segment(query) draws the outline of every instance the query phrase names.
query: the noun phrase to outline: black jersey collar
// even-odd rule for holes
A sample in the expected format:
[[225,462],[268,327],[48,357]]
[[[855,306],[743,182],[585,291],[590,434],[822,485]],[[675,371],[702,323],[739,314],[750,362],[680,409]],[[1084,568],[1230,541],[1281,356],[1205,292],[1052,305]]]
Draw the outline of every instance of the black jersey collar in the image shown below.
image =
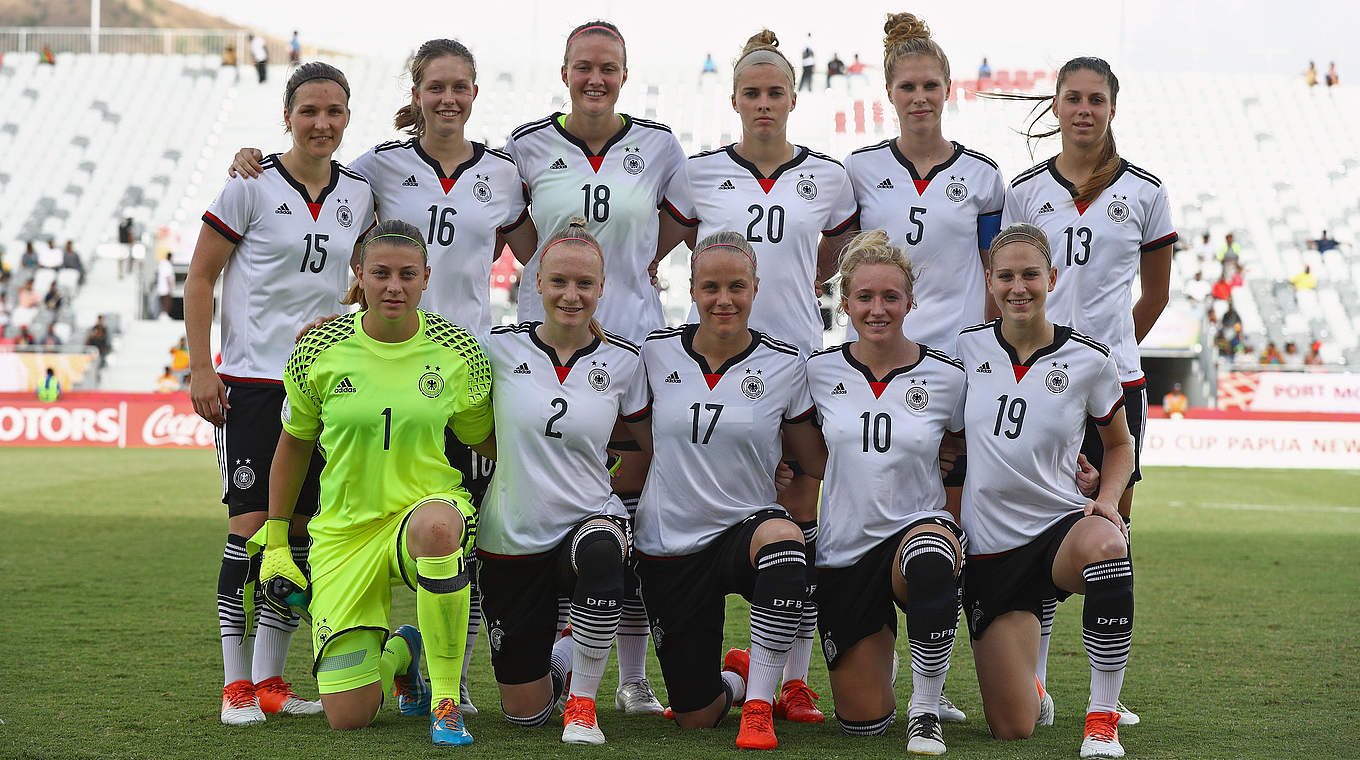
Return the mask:
[[926,345],[918,344],[920,353],[916,361],[911,364],[897,367],[887,372],[881,380],[874,377],[872,370],[854,357],[851,351],[851,343],[845,343],[841,349],[846,362],[853,368],[859,371],[868,383],[876,398],[880,397],[883,391],[894,378],[907,373],[919,366],[926,356]]
[[550,118],[551,124],[565,140],[579,148],[588,160],[594,171],[598,172],[603,159],[610,148],[622,140],[629,132],[633,124],[633,119],[625,114],[618,114],[623,122],[622,127],[611,137],[607,140],[598,153],[593,153],[585,141],[566,130],[560,118],[565,114],[561,112],[554,112]]
[[269,158],[273,159],[272,165],[278,171],[280,175],[303,199],[314,221],[318,219],[321,208],[329,194],[334,190],[338,183],[340,175],[338,162],[330,161],[330,178],[328,183],[321,191],[315,201],[312,200],[305,185],[294,178],[283,165],[281,154],[272,154]]
[[599,337],[595,336],[590,344],[578,350],[562,364],[554,348],[543,342],[537,334],[537,327],[543,323],[536,321],[530,323],[529,335],[533,344],[543,352],[554,366],[560,383],[564,382],[570,371],[578,360],[591,354],[602,344]]
[[[1056,156],[1049,158],[1047,165],[1047,169],[1054,181],[1067,190],[1073,199],[1077,198],[1080,193],[1078,188],[1066,178],[1060,174],[1056,166]],[[1116,183],[1128,167],[1128,162],[1120,158],[1119,169],[1106,186],[1101,188],[1101,192]],[[1089,204],[1078,206],[1079,214],[1083,214]]]
[[742,351],[725,361],[716,371],[711,370],[705,357],[695,350],[693,344],[699,325],[695,324],[686,324],[683,329],[681,336],[682,347],[685,351],[698,366],[703,374],[711,390],[726,371],[749,358],[759,345],[762,334],[755,330],[748,328],[751,340],[750,344]]
[[460,177],[466,170],[476,165],[482,158],[485,151],[485,145],[471,140],[472,154],[469,159],[456,166],[451,174],[446,175],[439,161],[428,154],[421,145],[418,138],[413,138],[411,144],[417,156],[431,168],[439,179],[445,193],[449,192]]
[[963,153],[963,146],[956,142],[951,141],[954,151],[950,157],[943,162],[931,168],[925,177],[921,177],[913,163],[900,151],[896,139],[889,140],[889,146],[894,157],[908,172],[914,182],[923,182],[927,184],[941,172],[953,165]]
[[1001,320],[996,318],[993,323],[994,334],[998,344],[1008,353],[1017,382],[1019,382],[1036,361],[1056,352],[1066,343],[1072,332],[1070,327],[1063,325],[1054,325],[1054,335],[1051,343],[1038,349],[1024,362],[1019,361],[1017,352],[1013,346],[1007,342],[1002,333]]
[[803,146],[795,145],[794,156],[787,162],[779,166],[767,178],[763,175],[755,164],[747,160],[738,154],[734,143],[727,145],[724,149],[732,161],[750,172],[760,185],[767,195],[777,180],[784,172],[797,166],[803,162],[809,154],[809,150]]

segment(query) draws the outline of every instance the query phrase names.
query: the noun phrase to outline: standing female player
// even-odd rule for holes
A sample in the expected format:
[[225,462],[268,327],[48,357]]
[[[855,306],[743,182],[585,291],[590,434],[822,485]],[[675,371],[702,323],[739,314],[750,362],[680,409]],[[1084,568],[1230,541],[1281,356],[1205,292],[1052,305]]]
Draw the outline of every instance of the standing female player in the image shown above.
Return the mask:
[[[767,265],[761,296],[756,299],[751,315],[753,327],[794,345],[806,356],[822,347],[822,324],[816,296],[817,285],[831,276],[840,251],[856,222],[856,203],[846,170],[834,159],[787,141],[787,121],[796,104],[793,70],[772,31],[763,30],[748,40],[734,66],[732,104],[742,120],[742,139],[738,143],[691,157],[667,192],[664,209],[669,213],[662,232],[663,241],[678,237],[689,226],[691,235],[706,236],[716,230],[745,230],[745,238]],[[806,682],[816,622],[816,604],[809,604],[785,673],[778,713],[798,722],[819,722],[824,719]],[[798,472],[793,485],[779,498],[803,531],[812,570],[817,532],[817,482]],[[658,260],[669,252],[659,249]]]
[[[251,640],[243,595],[249,567],[245,540],[263,524],[268,504],[270,462],[280,433],[277,411],[284,399],[283,372],[299,326],[336,310],[347,279],[347,263],[360,237],[373,224],[373,202],[368,182],[331,160],[349,122],[349,87],[343,73],[328,64],[313,62],[296,68],[285,87],[284,122],[294,141],[289,151],[264,158],[259,181],[230,180],[205,214],[185,287],[185,325],[191,360],[191,397],[197,413],[217,427],[216,441],[230,529],[218,581],[218,605],[225,674],[221,720],[231,726],[262,722],[266,713],[317,713],[322,705],[298,699],[281,676],[289,641],[299,619],[261,607],[257,642]],[[296,505],[292,544],[297,562],[305,564],[307,552],[306,518],[316,513],[321,457],[316,455]],[[210,340],[217,277],[224,277],[221,308],[222,365],[214,368]]]
[[807,364],[808,380],[829,452],[823,503],[824,526],[818,546],[820,628],[839,722],[846,734],[863,736],[884,734],[896,715],[892,679],[897,616],[894,604],[906,613],[914,686],[909,712],[908,751],[917,754],[944,754],[945,746],[940,726],[941,698],[958,619],[956,579],[967,542],[955,518],[945,509],[946,497],[940,474],[939,451],[945,432],[962,432],[965,379],[962,365],[945,354],[906,338],[901,324],[912,309],[915,288],[912,265],[883,230],[859,233],[848,245],[840,269],[841,304],[858,334],[856,341],[812,355]]
[[[507,243],[520,259],[532,255],[538,236],[526,210],[522,181],[510,155],[465,138],[465,132],[478,91],[475,59],[467,47],[453,39],[431,39],[422,44],[410,61],[411,101],[397,110],[393,126],[413,136],[412,140],[381,143],[351,162],[349,169],[369,179],[379,219],[419,220],[424,242],[431,257],[432,284],[422,301],[423,308],[480,335],[490,329],[490,273],[493,262]],[[447,436],[449,462],[459,469],[475,506],[480,506],[494,463],[481,459],[450,432]],[[232,171],[253,177],[260,173],[258,149],[246,148],[237,155]],[[481,618],[475,579],[466,653],[469,664]],[[469,716],[477,712],[467,694],[467,669],[464,665],[462,707]]]
[[[1134,470],[1119,501],[1119,511],[1126,523],[1130,519],[1134,484],[1142,479],[1139,463],[1147,410],[1147,390],[1138,347],[1168,303],[1172,252],[1178,236],[1172,224],[1166,190],[1159,179],[1117,155],[1112,128],[1120,82],[1103,59],[1086,57],[1069,60],[1058,72],[1055,95],[1026,98],[1048,103],[1059,127],[1044,133],[1029,132],[1032,139],[1061,134],[1062,152],[1017,176],[1007,191],[1003,223],[1026,222],[1039,226],[1059,249],[1054,265],[1059,274],[1050,309],[1052,319],[1088,334],[1112,348],[1125,396],[1125,408],[1135,443]],[[1100,437],[1094,425],[1088,425],[1081,450],[1095,467],[1105,471]],[[1047,604],[1039,663],[1039,680],[1044,681],[1054,602]],[[1139,717],[1121,706],[1121,724],[1137,724]],[[1132,303],[1132,286],[1137,276],[1142,296]]]
[[[429,714],[431,738],[436,745],[471,745],[458,702],[470,593],[464,557],[475,533],[475,513],[457,470],[448,464],[443,445],[446,426],[488,458],[495,459],[490,368],[476,341],[462,328],[417,308],[429,278],[428,258],[418,229],[399,220],[385,220],[368,236],[359,255],[359,279],[350,296],[363,308],[308,331],[292,352],[285,371],[286,401],[282,410],[282,430],[273,464],[260,582],[266,587],[281,578],[305,589],[309,584],[287,552],[287,525],[309,461],[318,445],[328,453],[321,479],[324,505],[307,527],[313,540],[310,609],[313,619],[314,670],[332,729],[358,729],[370,724],[386,694],[396,685],[403,714]],[[391,586],[403,583],[415,592],[419,630],[406,625],[388,640]],[[429,687],[419,675],[421,651],[428,657]]]
[[[610,284],[609,296],[601,301],[595,317],[606,328],[636,343],[665,322],[657,290],[651,285],[648,267],[659,245],[669,250],[679,243],[679,237],[658,243],[659,226],[657,208],[671,179],[684,162],[684,153],[668,126],[613,111],[621,88],[627,80],[627,56],[624,41],[617,27],[607,21],[593,21],[576,27],[567,38],[561,75],[571,97],[571,113],[557,113],[514,129],[507,147],[530,191],[532,218],[539,229],[560,230],[572,217],[582,217],[606,254],[605,275]],[[663,710],[646,679],[647,614],[636,592],[636,577],[629,571],[627,592],[618,632],[619,684],[615,706],[630,713],[659,713]],[[623,426],[617,427],[609,450],[623,457],[612,486],[630,512],[635,510],[649,464]],[[544,319],[543,307],[536,293],[538,260],[520,259],[526,265],[520,281],[519,318],[523,321]]]
[[[1001,739],[1028,738],[1040,717],[1043,689],[1034,675],[1044,600],[1084,593],[1083,636],[1091,668],[1091,694],[1081,757],[1122,757],[1115,711],[1130,649],[1133,626],[1133,575],[1125,528],[1116,506],[1135,459],[1115,360],[1107,348],[1067,326],[1052,324],[1045,315],[1046,298],[1058,278],[1043,231],[1029,223],[1005,227],[992,244],[987,285],[1001,312],[1001,319],[963,330],[958,343],[968,383],[965,415],[971,464],[963,499],[963,524],[971,543],[964,574],[964,602],[985,714],[992,734]],[[1094,420],[1106,453],[1099,495],[1090,501],[1079,492],[1065,463],[1075,460],[1086,425]]]
[[[884,63],[888,96],[898,116],[900,136],[853,152],[844,160],[860,210],[860,227],[886,230],[895,245],[903,246],[915,269],[911,305],[902,324],[909,337],[954,356],[958,331],[997,313],[985,291],[985,261],[990,241],[999,229],[1005,184],[994,161],[942,136],[942,118],[951,85],[949,60],[924,22],[910,13],[890,14],[884,26]],[[949,510],[957,521],[967,458],[960,455],[945,482]],[[966,715],[941,694],[940,719],[962,723]],[[853,337],[855,328],[852,321],[846,337]]]
[[[678,725],[691,728],[716,726],[733,703],[745,699],[737,747],[764,749],[776,747],[772,709],[773,696],[803,616],[807,572],[802,533],[776,501],[775,474],[784,441],[807,473],[819,478],[827,455],[811,418],[804,363],[796,348],[746,326],[758,288],[755,253],[739,232],[721,232],[704,238],[693,255],[691,293],[699,312],[699,323],[655,332],[644,343],[643,354],[653,407],[650,422],[630,422],[630,427],[654,456],[637,516],[638,572],[669,697]],[[737,592],[750,601],[751,651],[731,649],[720,674],[714,667],[721,651],[725,596]]]
[[570,696],[566,703],[563,742],[602,745],[606,740],[597,722],[595,700],[621,614],[631,530],[623,503],[610,490],[610,476],[603,455],[617,420],[645,414],[649,401],[638,346],[602,329],[592,316],[604,290],[604,255],[579,218],[549,237],[539,257],[537,284],[545,314],[544,321],[494,328],[484,344],[494,377],[499,460],[482,512],[478,542],[485,609],[491,628],[492,660],[500,687],[502,708],[512,724],[531,726],[546,723],[565,683],[564,660],[554,671],[551,655],[560,595],[570,596],[571,635],[562,646],[570,649]]

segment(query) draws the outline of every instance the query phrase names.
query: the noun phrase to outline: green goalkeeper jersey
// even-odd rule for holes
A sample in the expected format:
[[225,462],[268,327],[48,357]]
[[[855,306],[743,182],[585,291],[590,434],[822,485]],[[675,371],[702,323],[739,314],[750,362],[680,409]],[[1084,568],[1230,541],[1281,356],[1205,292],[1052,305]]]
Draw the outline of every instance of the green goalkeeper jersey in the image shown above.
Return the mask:
[[284,430],[297,438],[318,441],[327,462],[320,477],[321,508],[308,527],[313,537],[339,537],[358,525],[396,513],[429,495],[458,489],[462,476],[446,461],[444,432],[447,425],[464,443],[477,444],[485,440],[493,430],[490,367],[479,345],[467,331],[436,315],[420,311],[420,326],[414,337],[399,343],[378,342],[364,333],[360,321],[364,312],[345,315],[308,332],[294,349],[285,367],[284,380],[287,397],[281,412]]

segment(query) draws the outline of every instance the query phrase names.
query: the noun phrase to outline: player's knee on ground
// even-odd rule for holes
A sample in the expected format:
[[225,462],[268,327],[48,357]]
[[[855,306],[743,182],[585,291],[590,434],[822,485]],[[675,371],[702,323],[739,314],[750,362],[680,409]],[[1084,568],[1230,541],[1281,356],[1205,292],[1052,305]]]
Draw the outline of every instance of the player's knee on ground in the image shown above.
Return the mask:
[[1032,736],[1034,728],[1034,722],[1021,720],[1017,721],[997,719],[988,716],[989,728],[994,738],[1001,740],[1018,740],[1027,739]]
[[850,720],[843,718],[838,711],[835,716],[840,726],[842,733],[849,736],[862,737],[868,737],[885,735],[896,718],[895,710],[879,718],[862,721]]

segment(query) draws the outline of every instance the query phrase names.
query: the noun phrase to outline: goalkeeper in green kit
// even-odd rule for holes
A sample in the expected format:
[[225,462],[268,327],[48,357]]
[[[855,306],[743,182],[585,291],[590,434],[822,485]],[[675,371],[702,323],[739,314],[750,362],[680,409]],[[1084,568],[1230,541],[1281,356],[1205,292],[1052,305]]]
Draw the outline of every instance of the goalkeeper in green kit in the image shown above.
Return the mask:
[[[282,432],[272,467],[260,583],[264,589],[309,589],[315,672],[328,720],[334,729],[358,729],[372,722],[386,694],[395,691],[402,714],[430,716],[431,738],[436,745],[472,744],[458,705],[470,596],[464,553],[475,541],[474,509],[444,451],[445,425],[487,459],[495,459],[490,368],[477,342],[463,329],[417,307],[428,280],[427,254],[419,230],[399,220],[385,220],[372,230],[361,249],[358,280],[349,297],[364,309],[313,328],[300,339],[286,365]],[[288,553],[288,522],[314,447],[319,445],[327,461],[321,475],[321,509],[309,524],[311,580],[307,579]],[[402,583],[416,592],[418,628],[404,624],[389,637],[390,587]],[[423,650],[430,676],[427,686],[418,669]],[[265,593],[271,604],[279,604],[279,593]]]

